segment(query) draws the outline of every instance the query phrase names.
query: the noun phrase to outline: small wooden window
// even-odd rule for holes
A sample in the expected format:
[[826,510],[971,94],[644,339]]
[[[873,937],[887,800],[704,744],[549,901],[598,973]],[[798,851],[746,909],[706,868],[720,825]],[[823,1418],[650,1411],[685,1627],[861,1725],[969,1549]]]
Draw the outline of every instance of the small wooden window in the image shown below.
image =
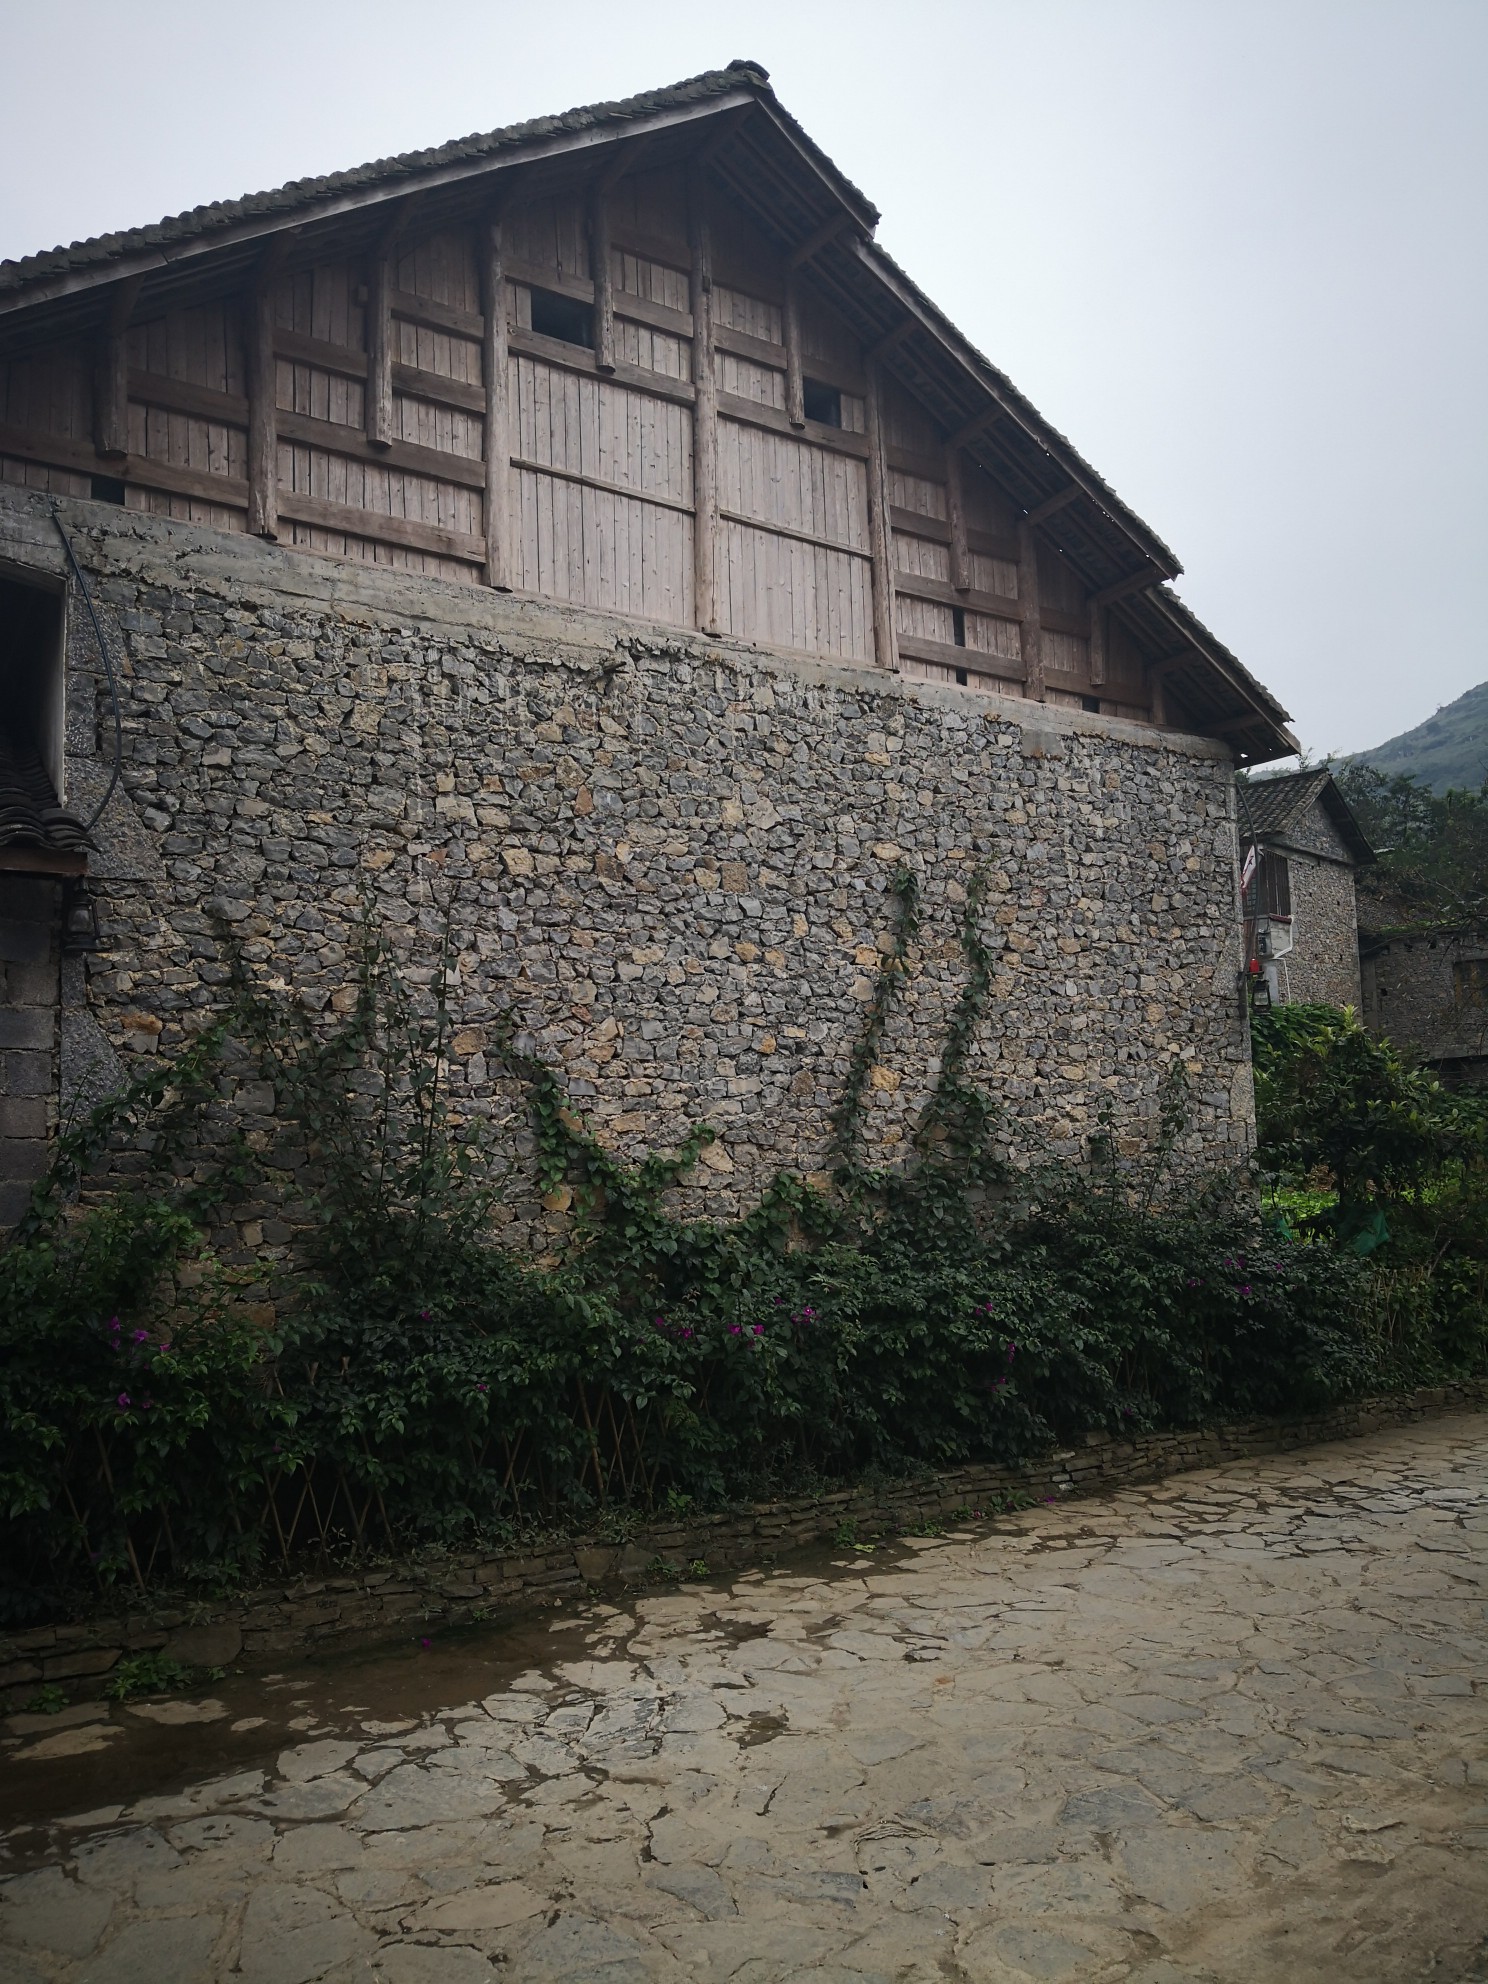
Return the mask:
[[117,478],[94,474],[90,479],[90,495],[93,500],[124,506],[126,498],[124,482]]
[[1260,852],[1255,872],[1245,893],[1244,910],[1247,917],[1259,915],[1288,919],[1292,916],[1289,865],[1287,858],[1264,849]]
[[807,421],[840,429],[843,425],[841,392],[836,388],[808,377],[803,380],[803,410]]
[[590,305],[560,293],[534,287],[531,291],[531,328],[535,334],[590,349],[594,346],[593,311]]
[[1458,1008],[1488,1006],[1488,958],[1453,961],[1453,985],[1454,1003]]
[[1082,695],[1081,700],[1082,710],[1088,713],[1100,713],[1101,705],[1099,697],[1091,695]]

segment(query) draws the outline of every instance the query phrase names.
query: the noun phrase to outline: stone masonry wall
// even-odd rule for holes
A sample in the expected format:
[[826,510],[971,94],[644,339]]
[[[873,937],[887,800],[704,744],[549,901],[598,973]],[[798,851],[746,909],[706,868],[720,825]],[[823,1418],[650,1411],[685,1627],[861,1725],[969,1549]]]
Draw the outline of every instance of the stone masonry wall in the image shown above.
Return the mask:
[[1454,964],[1488,958],[1488,930],[1398,937],[1374,946],[1364,968],[1367,1024],[1413,1058],[1440,1066],[1446,1076],[1480,1085],[1488,1078],[1488,1005],[1459,1003],[1454,983]]
[[[901,862],[922,877],[924,931],[869,1094],[867,1147],[880,1162],[902,1153],[935,1073],[944,1024],[965,978],[956,931],[972,872],[986,864],[995,979],[973,1066],[1001,1102],[1015,1154],[1078,1153],[1108,1102],[1127,1150],[1141,1146],[1170,1062],[1186,1066],[1196,1107],[1185,1156],[1204,1165],[1240,1159],[1252,1135],[1248,1047],[1235,995],[1239,965],[1231,763],[1224,746],[1102,718],[757,651],[401,574],[349,569],[247,540],[79,501],[66,512],[124,654],[125,767],[92,864],[104,943],[63,1014],[74,1079],[105,1083],[138,1056],[174,1052],[222,1003],[227,970],[212,918],[225,918],[259,980],[329,1015],[351,1004],[350,958],[365,897],[416,980],[431,977],[447,912],[455,931],[455,1094],[498,1113],[518,1106],[486,1058],[484,1021],[509,1007],[605,1140],[629,1156],[673,1146],[703,1117],[721,1132],[683,1197],[719,1213],[751,1202],[778,1166],[816,1172],[892,922],[888,883]],[[106,725],[94,656],[74,642],[68,786],[78,804],[102,788]],[[55,570],[59,551],[44,514],[0,498],[0,556]],[[249,1209],[236,1238],[240,1255],[273,1254],[289,1235],[269,1206]],[[277,1098],[245,1079],[236,1102],[266,1141]]]
[[1292,910],[1294,919],[1295,947],[1285,960],[1283,983],[1290,1002],[1321,1002],[1359,1010],[1361,996],[1354,870],[1350,867],[1289,851]]
[[0,874],[0,1095],[0,1226],[12,1225],[23,1213],[33,1181],[45,1170],[50,1139],[57,1121],[60,885],[49,879],[5,873]]

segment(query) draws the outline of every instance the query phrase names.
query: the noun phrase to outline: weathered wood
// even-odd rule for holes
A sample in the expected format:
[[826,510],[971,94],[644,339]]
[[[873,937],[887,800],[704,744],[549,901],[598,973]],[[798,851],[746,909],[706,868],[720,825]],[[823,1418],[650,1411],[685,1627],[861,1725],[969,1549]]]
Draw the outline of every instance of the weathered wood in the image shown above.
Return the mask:
[[968,447],[987,432],[1003,415],[1003,407],[994,404],[952,434],[946,446],[959,450]]
[[394,437],[394,415],[392,374],[393,352],[392,312],[394,291],[393,246],[401,227],[397,220],[384,233],[373,252],[368,270],[368,299],[366,307],[367,381],[364,399],[366,439],[373,447],[388,448]]
[[1164,574],[1155,567],[1150,566],[1144,571],[1132,574],[1092,595],[1092,604],[1109,605],[1139,591],[1145,590],[1161,582]]
[[702,185],[695,179],[690,189],[689,220],[691,239],[691,300],[694,331],[692,350],[695,398],[693,434],[694,534],[694,616],[697,627],[708,634],[720,632],[717,597],[718,506],[718,401],[712,303],[711,238]]
[[486,556],[484,538],[300,493],[282,490],[278,501],[281,518],[356,537],[424,551],[483,566]]
[[275,247],[262,258],[253,283],[243,301],[248,419],[248,532],[272,540],[278,536],[277,384],[275,306],[275,281],[283,254]]
[[559,369],[590,377],[600,376],[619,384],[631,386],[657,399],[690,406],[695,401],[695,388],[690,381],[677,379],[617,360],[611,374],[600,374],[592,350],[511,326],[508,331],[509,352],[531,356]]
[[1025,520],[1018,525],[1018,574],[1019,596],[1024,608],[1022,639],[1025,692],[1032,700],[1046,700],[1046,689],[1043,658],[1036,541],[1032,526]]
[[1065,489],[1040,503],[1027,512],[1026,521],[1031,525],[1037,525],[1052,517],[1073,503],[1083,493],[1078,484],[1071,484]]
[[113,459],[129,454],[128,407],[129,390],[128,327],[143,278],[136,276],[117,283],[109,299],[108,312],[100,341],[95,376],[95,443],[99,454]]
[[815,228],[788,256],[788,266],[792,271],[806,266],[818,253],[847,229],[857,225],[854,215],[845,211],[839,211]]
[[1153,670],[1148,681],[1150,719],[1153,724],[1159,727],[1165,727],[1167,723],[1167,708],[1163,677],[1159,672]]
[[591,275],[594,286],[594,346],[596,366],[601,373],[612,373],[615,368],[615,317],[609,225],[609,186],[602,180],[592,189],[590,208]]
[[514,454],[511,458],[512,467],[573,485],[684,515],[691,516],[693,506],[689,503],[660,492],[608,479],[543,460]]
[[131,367],[128,373],[129,398],[135,403],[185,413],[213,422],[246,429],[249,423],[250,405],[248,397],[169,377],[159,373]]
[[483,313],[446,304],[399,289],[391,289],[389,295],[390,314],[394,317],[426,328],[447,331],[477,343],[483,339],[485,327]]
[[947,447],[944,467],[946,491],[947,520],[949,531],[949,568],[951,585],[958,593],[970,589],[971,579],[964,504],[960,449]]
[[485,505],[485,583],[500,590],[512,590],[511,533],[511,463],[507,286],[503,262],[503,225],[499,216],[488,223],[484,234],[483,299],[485,334],[483,342]]
[[865,363],[876,363],[898,347],[915,328],[918,320],[912,316],[906,316],[900,320],[893,330],[877,341],[865,354]]
[[1089,677],[1092,687],[1102,686],[1106,680],[1107,641],[1106,636],[1106,609],[1097,603],[1092,603],[1089,608],[1088,647],[1088,663]]
[[875,659],[879,668],[897,669],[897,659],[890,512],[883,429],[881,376],[876,366],[869,369],[867,403],[867,434],[869,446],[868,497]]
[[[785,413],[755,401],[720,391],[718,399],[721,414],[744,425],[790,435],[797,440],[803,439],[802,427],[794,425]],[[802,423],[811,445],[866,461],[871,455],[867,436],[814,423]]]
[[805,426],[804,391],[798,289],[794,274],[786,279],[784,298],[783,318],[786,364],[786,414],[791,426],[797,428]]
[[776,536],[807,544],[851,558],[869,561],[873,554],[850,543],[776,519],[767,519],[726,506],[720,506],[719,514],[722,519]]
[[379,446],[368,441],[361,427],[280,409],[275,417],[278,436],[293,443],[385,467],[390,467],[468,488],[485,490],[486,472],[483,461],[475,457],[395,439]]
[[979,676],[1015,683],[1022,680],[1022,663],[1016,659],[916,636],[901,634],[896,636],[899,655],[903,659],[932,663]]

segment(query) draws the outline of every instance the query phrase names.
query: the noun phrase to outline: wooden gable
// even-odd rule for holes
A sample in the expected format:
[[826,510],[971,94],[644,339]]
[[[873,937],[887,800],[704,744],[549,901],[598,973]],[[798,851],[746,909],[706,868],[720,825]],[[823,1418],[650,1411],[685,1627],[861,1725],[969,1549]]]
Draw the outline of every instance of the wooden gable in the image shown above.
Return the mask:
[[[722,71],[714,116],[629,121],[575,156],[558,146],[442,181],[413,171],[382,196],[201,252],[185,273],[176,264],[36,281],[0,301],[0,480],[260,535],[318,554],[371,562],[930,679],[1152,721],[1231,730],[1243,754],[1264,757],[1289,746],[1274,704],[1192,620],[1154,591],[1177,563],[1074,456],[1030,455],[1022,406],[985,402],[964,421],[948,398],[939,321],[907,307],[881,268],[875,290],[853,287],[874,215],[843,181],[824,220],[795,214],[802,191],[748,134],[741,110],[778,109],[765,91]],[[1041,498],[1026,477],[1053,470],[1060,487]],[[787,131],[804,180],[814,157]]]

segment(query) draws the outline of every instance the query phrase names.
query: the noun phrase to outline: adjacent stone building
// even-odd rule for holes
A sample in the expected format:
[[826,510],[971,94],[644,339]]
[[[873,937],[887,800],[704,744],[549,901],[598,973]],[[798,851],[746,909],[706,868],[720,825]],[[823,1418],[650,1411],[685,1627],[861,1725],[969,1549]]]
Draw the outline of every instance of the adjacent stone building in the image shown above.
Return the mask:
[[[48,940],[18,935],[11,1023],[54,984],[45,1087],[7,1125],[11,1216],[46,1126],[108,1088],[137,1057],[175,1052],[224,1001],[224,925],[260,982],[329,1016],[347,1006],[358,919],[370,908],[416,983],[430,981],[449,924],[458,1022],[450,1074],[463,1104],[500,1111],[516,1105],[488,1055],[491,1016],[510,1012],[604,1140],[628,1155],[675,1146],[700,1118],[719,1129],[684,1196],[717,1211],[748,1204],[780,1166],[815,1173],[893,924],[891,880],[903,865],[919,876],[925,919],[869,1090],[868,1153],[892,1161],[912,1134],[966,970],[957,931],[978,872],[996,968],[972,1063],[1003,1107],[1010,1150],[1078,1153],[1108,1104],[1128,1146],[1142,1141],[1167,1069],[1181,1061],[1195,1101],[1189,1161],[1231,1162],[1252,1137],[1233,769],[1294,750],[1282,710],[1170,591],[1174,557],[873,243],[874,211],[789,118],[755,65],[740,64],[654,95],[492,134],[0,268],[0,577],[28,603],[0,632],[39,687],[2,718],[66,803],[0,853]],[[113,696],[78,578],[86,573],[117,674],[118,788]],[[268,1130],[276,1097],[248,1081],[237,1099],[252,1128]],[[242,1243],[273,1251],[288,1233],[256,1216]],[[93,820],[81,876],[76,829]]]
[[1240,827],[1245,850],[1244,903],[1247,955],[1273,1003],[1319,1002],[1360,1009],[1359,941],[1355,877],[1357,869],[1376,857],[1329,771],[1313,769],[1289,775],[1247,780],[1240,789]]
[[1416,1061],[1435,1070],[1450,1087],[1488,1087],[1488,930],[1469,929],[1453,931],[1415,931],[1365,935],[1361,940],[1364,1013],[1366,1024]]

